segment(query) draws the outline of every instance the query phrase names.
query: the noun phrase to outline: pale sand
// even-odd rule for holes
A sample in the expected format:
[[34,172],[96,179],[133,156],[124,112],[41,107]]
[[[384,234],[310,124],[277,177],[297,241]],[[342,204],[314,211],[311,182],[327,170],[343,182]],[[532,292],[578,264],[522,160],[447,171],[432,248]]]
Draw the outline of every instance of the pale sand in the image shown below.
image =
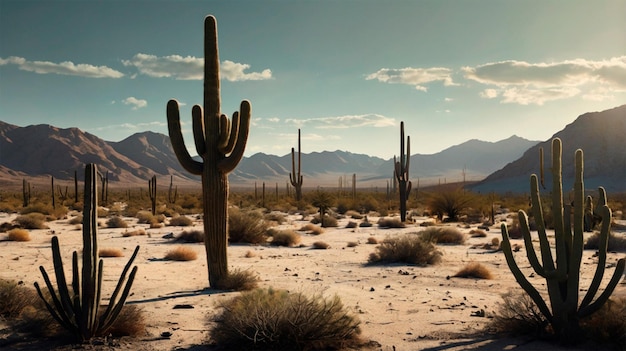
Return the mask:
[[[363,338],[381,344],[373,350],[558,350],[558,346],[527,337],[511,338],[494,338],[483,330],[502,300],[501,295],[511,289],[521,290],[509,270],[502,252],[491,253],[471,246],[490,242],[493,237],[501,238],[499,226],[492,227],[485,238],[469,238],[464,245],[438,245],[443,254],[443,263],[434,266],[420,267],[404,264],[382,265],[367,265],[368,255],[375,250],[376,245],[367,244],[367,238],[373,236],[380,240],[404,232],[414,232],[424,229],[416,224],[403,229],[382,229],[377,227],[352,229],[344,228],[349,219],[341,219],[337,228],[327,228],[321,235],[302,235],[302,243],[306,246],[294,248],[242,245],[230,245],[228,251],[230,267],[250,270],[259,274],[262,288],[271,287],[310,294],[321,293],[329,297],[337,293],[346,307],[360,319]],[[123,238],[121,234],[125,229],[99,228],[99,248],[116,248],[124,250],[125,258],[104,258],[104,298],[108,297],[135,246],[140,244],[141,250],[135,263],[139,269],[129,302],[144,309],[147,323],[146,335],[138,338],[123,338],[116,349],[143,350],[201,350],[208,336],[209,317],[216,312],[216,302],[239,293],[209,290],[203,244],[184,244],[198,251],[198,260],[186,262],[162,261],[165,253],[177,245],[161,237],[168,233],[194,229],[202,230],[202,223],[196,220],[193,227],[167,227],[146,230],[149,235]],[[50,238],[57,234],[65,257],[66,274],[69,270],[71,251],[81,250],[81,231],[63,220],[50,223],[49,230],[32,230],[30,242],[0,242],[0,278],[23,281],[30,286],[36,281],[44,283],[37,266],[42,265],[51,273],[53,269],[51,259]],[[449,278],[471,260],[483,263],[495,274],[492,280]],[[595,269],[594,251],[584,251],[581,286],[587,288]],[[298,229],[307,223],[297,214],[278,228]],[[531,271],[523,249],[515,256],[521,268],[530,275]],[[332,247],[326,250],[311,250],[311,243],[323,240]],[[9,221],[15,216],[0,212],[0,224]],[[623,279],[616,292],[626,294],[626,283]],[[530,278],[540,290],[546,285],[540,279]],[[623,254],[609,253],[608,262],[614,262]],[[599,349],[589,343],[577,349]],[[175,305],[190,305],[194,308],[174,309]],[[347,248],[347,242],[358,242],[357,247]],[[244,257],[248,251],[254,252],[254,257]],[[133,218],[131,227],[140,227]],[[172,333],[169,338],[160,337],[164,333]],[[609,276],[614,271],[610,268],[604,276]],[[468,233],[470,228],[462,227],[461,231]],[[475,315],[485,311],[485,317]],[[523,240],[512,241],[523,245]],[[374,224],[377,218],[369,217]],[[418,218],[417,223],[428,219]],[[0,240],[6,235],[0,233]]]

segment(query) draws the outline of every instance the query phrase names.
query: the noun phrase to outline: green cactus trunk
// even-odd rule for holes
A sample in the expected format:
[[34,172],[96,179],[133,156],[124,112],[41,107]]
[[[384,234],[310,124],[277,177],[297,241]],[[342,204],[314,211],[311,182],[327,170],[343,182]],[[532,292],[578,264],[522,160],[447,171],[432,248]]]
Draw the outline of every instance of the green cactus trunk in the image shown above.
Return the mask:
[[295,193],[296,201],[301,201],[302,197],[302,193],[303,177],[301,174],[301,132],[298,128],[298,149],[297,156],[298,160],[297,165],[297,171],[296,173],[295,152],[294,148],[291,149],[292,171],[290,174],[290,180],[291,184],[295,189]]
[[396,158],[394,155],[394,170],[395,178],[397,179],[399,188],[400,214],[402,222],[406,221],[406,216],[407,208],[406,203],[411,191],[411,181],[409,181],[410,153],[410,136],[407,136],[406,147],[406,156],[404,149],[404,122],[401,122],[400,130],[400,160],[396,162]]
[[157,184],[157,180],[155,175],[153,175],[153,176],[148,182],[148,191],[151,202],[151,209],[152,215],[156,215],[156,202],[157,198],[156,194]]
[[204,214],[203,219],[205,235],[205,247],[207,256],[209,283],[211,287],[218,287],[218,282],[227,276],[228,197],[229,193],[228,175],[236,166],[243,156],[248,135],[250,120],[250,105],[248,101],[242,101],[240,111],[233,114],[232,122],[220,112],[220,88],[217,25],[215,17],[207,15],[205,22],[204,109],[196,104],[192,109],[193,132],[196,149],[203,162],[198,162],[191,157],[185,145],[181,129],[178,104],[176,100],[169,100],[167,108],[168,129],[173,148],[181,165],[192,174],[201,175]]
[[515,262],[506,225],[502,225],[502,248],[508,265],[518,283],[532,299],[551,325],[555,335],[564,345],[578,342],[583,335],[580,325],[580,319],[597,311],[609,298],[624,273],[626,262],[624,258],[618,260],[614,274],[601,294],[595,298],[604,274],[606,263],[608,237],[610,233],[611,212],[606,203],[606,196],[604,189],[600,188],[600,196],[599,209],[602,219],[597,267],[591,284],[579,306],[580,275],[583,247],[584,213],[583,150],[577,150],[575,156],[575,174],[573,206],[573,223],[570,217],[571,205],[564,205],[562,183],[561,141],[557,137],[552,144],[552,210],[554,217],[554,224],[556,251],[556,262],[553,257],[544,222],[537,176],[533,174],[530,179],[532,209],[537,226],[542,262],[540,263],[534,248],[526,213],[520,210],[518,214],[528,259],[535,272],[545,279],[550,303],[550,308],[537,289],[531,284]]

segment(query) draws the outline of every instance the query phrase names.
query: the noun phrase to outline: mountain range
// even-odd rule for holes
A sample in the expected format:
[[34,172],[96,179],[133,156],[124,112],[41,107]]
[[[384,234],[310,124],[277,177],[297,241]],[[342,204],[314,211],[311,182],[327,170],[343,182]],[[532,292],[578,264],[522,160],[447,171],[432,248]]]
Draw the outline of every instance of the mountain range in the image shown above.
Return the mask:
[[[161,184],[168,183],[170,175],[176,184],[195,186],[199,185],[199,177],[190,174],[181,167],[174,153],[168,136],[160,133],[148,132],[137,133],[119,142],[109,142],[76,128],[59,128],[49,125],[33,125],[21,127],[0,121],[0,184],[19,184],[24,178],[72,180],[75,170],[82,170],[85,163],[96,163],[101,172],[108,172],[111,186],[143,185],[151,176],[164,177]],[[531,173],[539,173],[539,146],[545,150],[546,164],[550,162],[550,140],[542,142],[527,140],[514,135],[498,142],[488,142],[473,139],[431,155],[411,154],[410,178],[421,185],[464,181],[479,183],[472,185],[476,191],[528,191],[528,178]],[[555,135],[563,140],[564,177],[572,175],[573,149],[582,148],[585,152],[585,183],[593,187],[603,184],[610,191],[626,191],[626,120],[626,105],[609,110],[583,114]],[[393,160],[337,150],[302,154],[302,171],[305,187],[325,186],[336,187],[341,178],[345,187],[351,182],[352,174],[356,174],[358,187],[384,187],[393,174]],[[291,154],[280,156],[259,153],[243,158],[229,177],[232,187],[251,187],[256,183],[287,184],[291,170]]]

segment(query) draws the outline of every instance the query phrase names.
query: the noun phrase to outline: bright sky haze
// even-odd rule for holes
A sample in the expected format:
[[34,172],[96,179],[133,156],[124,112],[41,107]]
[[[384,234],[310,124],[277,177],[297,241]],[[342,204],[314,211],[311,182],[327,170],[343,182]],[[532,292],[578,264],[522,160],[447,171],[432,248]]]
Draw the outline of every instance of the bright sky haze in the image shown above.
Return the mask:
[[76,127],[110,141],[119,141],[133,134],[148,130],[167,134],[166,103],[174,97],[181,105],[181,119],[190,151],[195,154],[191,132],[191,106],[203,103],[203,20],[208,13],[217,17],[222,81],[222,113],[232,115],[244,98],[251,102],[253,120],[245,155],[261,152],[283,156],[297,145],[297,128],[302,128],[302,152],[345,150],[389,159],[399,152],[399,124],[405,121],[405,133],[411,136],[411,153],[431,154],[472,139],[497,141],[516,135],[533,140],[546,140],[584,113],[603,110],[626,104],[626,0],[547,0],[507,1],[503,0],[357,1],[240,0],[222,1],[60,1],[0,0],[0,120],[16,125],[49,124],[63,128]]

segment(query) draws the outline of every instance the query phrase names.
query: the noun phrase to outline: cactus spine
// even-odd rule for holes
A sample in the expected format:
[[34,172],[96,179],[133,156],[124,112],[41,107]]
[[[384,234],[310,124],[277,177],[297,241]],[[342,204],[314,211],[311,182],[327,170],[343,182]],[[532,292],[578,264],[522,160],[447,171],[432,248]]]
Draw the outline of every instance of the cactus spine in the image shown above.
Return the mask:
[[125,285],[126,276],[139,250],[138,245],[125,267],[104,313],[99,313],[103,271],[103,261],[99,258],[97,242],[97,193],[96,168],[95,164],[88,164],[85,170],[85,181],[83,223],[83,239],[82,268],[79,273],[78,260],[78,253],[74,250],[72,258],[72,293],[68,288],[65,275],[57,236],[52,237],[52,248],[54,269],[56,278],[57,289],[55,289],[44,267],[39,267],[50,295],[50,301],[45,298],[38,283],[34,284],[39,295],[54,319],[62,326],[83,341],[95,336],[105,334],[118,316],[128,296],[137,271],[136,265],[132,270]]
[[610,233],[611,211],[606,204],[606,195],[603,188],[599,188],[601,205],[598,210],[602,218],[602,225],[599,244],[598,262],[593,279],[587,292],[579,305],[579,294],[580,270],[583,248],[584,185],[583,180],[583,151],[579,149],[575,154],[575,174],[573,210],[573,224],[570,218],[571,205],[564,205],[562,186],[561,139],[555,138],[552,142],[552,200],[556,249],[556,267],[546,233],[539,191],[539,181],[534,173],[530,178],[532,208],[535,220],[538,226],[538,232],[542,262],[540,263],[534,250],[526,213],[522,210],[518,211],[519,220],[524,239],[528,259],[535,272],[546,280],[551,310],[536,288],[529,282],[516,263],[513,254],[506,225],[502,225],[502,248],[509,266],[517,282],[530,296],[551,325],[557,338],[563,343],[571,343],[580,340],[581,335],[579,319],[595,312],[607,301],[624,273],[626,261],[623,257],[619,260],[613,275],[604,290],[594,301],[605,270],[608,238]]
[[241,102],[240,111],[233,114],[232,122],[220,112],[220,87],[217,24],[214,16],[206,16],[205,24],[204,108],[196,104],[192,110],[192,121],[195,145],[202,162],[194,160],[188,152],[182,135],[178,104],[177,100],[170,100],[167,105],[168,129],[173,148],[181,165],[190,173],[201,176],[204,214],[203,219],[210,286],[215,287],[218,281],[227,276],[228,192],[228,175],[236,166],[243,156],[248,136],[250,120],[250,103],[245,100]]
[[406,203],[410,193],[412,184],[409,180],[410,156],[410,136],[407,136],[406,143],[406,156],[404,150],[404,122],[401,122],[400,129],[400,159],[397,161],[394,155],[394,173],[398,183],[399,189],[400,211],[401,221],[406,221],[406,210],[407,212]]
[[157,182],[156,175],[152,175],[154,176],[148,181],[148,191],[151,202],[151,207],[152,215],[156,215],[156,194]]
[[292,171],[290,174],[290,180],[291,184],[295,189],[296,202],[302,200],[302,191],[303,177],[301,174],[301,133],[299,128],[298,130],[298,159],[297,172],[296,174],[295,155],[294,156],[295,151],[294,148],[291,148]]

